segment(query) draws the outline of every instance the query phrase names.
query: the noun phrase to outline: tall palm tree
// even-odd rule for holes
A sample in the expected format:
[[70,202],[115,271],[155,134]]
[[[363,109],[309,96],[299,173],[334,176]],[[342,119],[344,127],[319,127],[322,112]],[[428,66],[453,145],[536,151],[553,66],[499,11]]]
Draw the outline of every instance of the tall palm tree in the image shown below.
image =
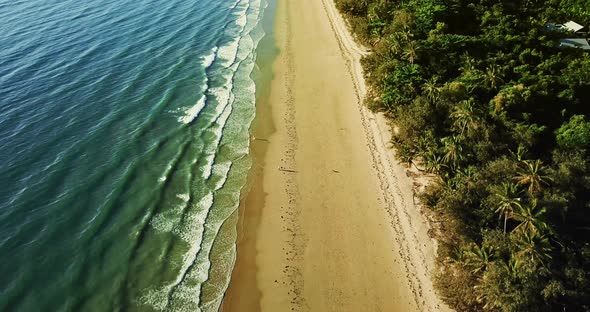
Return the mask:
[[508,182],[502,184],[502,190],[494,195],[498,199],[495,212],[499,215],[499,218],[504,218],[504,233],[506,233],[506,229],[507,219],[512,218],[514,211],[521,208],[521,199],[518,195],[520,193],[516,184]]
[[465,132],[469,133],[474,131],[478,128],[480,123],[480,119],[476,109],[474,99],[470,98],[469,100],[463,101],[454,109],[450,116],[454,120],[454,124],[455,128],[459,129],[462,136]]
[[468,166],[457,170],[456,175],[456,177],[460,177],[461,181],[470,188],[474,187],[476,171],[474,166]]
[[412,65],[417,58],[417,51],[418,47],[415,41],[408,41],[405,46],[404,48],[403,55]]
[[440,93],[440,89],[438,86],[438,78],[437,76],[433,76],[433,77],[424,83],[422,89],[423,92],[426,96],[431,102],[431,103],[436,101],[439,97]]
[[409,29],[407,28],[405,28],[401,31],[397,31],[395,34],[395,36],[397,36],[399,41],[405,44],[411,41],[412,41],[413,35]]
[[438,153],[433,149],[429,149],[429,150],[425,152],[423,156],[424,160],[425,169],[427,172],[434,173],[440,173],[443,166],[443,164],[442,157],[438,155]]
[[424,152],[435,149],[436,147],[435,140],[433,137],[431,133],[427,132],[420,135],[416,144],[416,147],[419,152]]
[[520,235],[516,241],[516,245],[518,249],[516,256],[523,260],[529,260],[533,263],[539,263],[545,267],[546,262],[552,258],[551,253],[552,249],[549,240],[546,235],[541,235],[535,232],[525,232]]
[[388,49],[390,53],[394,56],[399,54],[401,53],[403,49],[402,48],[403,46],[399,39],[396,35],[396,33],[389,35],[386,40]]
[[518,260],[511,257],[507,262],[502,262],[502,266],[506,272],[509,276],[513,276],[517,275],[521,267],[521,263]]
[[513,231],[519,231],[523,233],[538,233],[542,230],[548,229],[548,225],[543,221],[546,211],[546,209],[542,207],[537,206],[537,200],[532,200],[530,204],[517,207],[517,210],[513,213],[515,221],[516,220],[521,222]]
[[490,247],[484,246],[474,245],[470,250],[465,253],[466,261],[466,265],[471,268],[473,273],[484,272],[491,263],[495,254],[494,250]]
[[459,264],[463,264],[467,261],[466,256],[465,250],[460,246],[455,246],[453,249],[451,256],[451,261]]
[[[517,277],[521,266],[518,260],[511,258],[507,261],[499,261],[497,265],[499,269],[496,274],[492,274],[493,278],[485,275],[480,279],[480,283],[474,287],[476,294],[476,299],[478,302],[483,304],[483,311],[499,311],[506,307],[505,299],[506,287],[505,283],[509,282]],[[500,285],[498,279],[503,279],[502,283]],[[499,272],[502,276],[497,276]]]
[[471,71],[475,69],[475,59],[467,54],[468,53],[462,54],[463,64],[459,69],[463,72],[465,73]]
[[525,160],[521,162],[521,168],[518,175],[515,178],[518,184],[527,185],[529,194],[533,195],[541,191],[542,191],[542,185],[548,185],[550,178],[545,174],[546,170],[541,160]]
[[449,136],[451,137],[446,137],[440,140],[443,144],[443,154],[442,161],[451,167],[456,168],[457,164],[462,158],[462,147],[459,142],[458,138],[455,136]]
[[521,162],[523,161],[525,156],[528,152],[527,148],[524,146],[523,145],[519,145],[515,153],[511,150],[509,151],[516,161]]
[[413,16],[409,11],[405,10],[395,10],[394,15],[393,24],[399,27],[395,30],[402,30],[406,31],[410,28],[413,23],[414,18],[413,17]]
[[491,89],[496,90],[499,85],[503,82],[500,71],[496,65],[491,65],[487,67],[485,77],[485,82]]

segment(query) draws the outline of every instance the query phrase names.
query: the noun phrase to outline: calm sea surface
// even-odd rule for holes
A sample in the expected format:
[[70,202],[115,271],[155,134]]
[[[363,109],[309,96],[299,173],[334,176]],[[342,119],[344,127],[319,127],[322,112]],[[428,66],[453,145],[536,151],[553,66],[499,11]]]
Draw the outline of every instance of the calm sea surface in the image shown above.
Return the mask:
[[254,116],[255,86],[250,76],[255,69],[255,48],[264,34],[259,23],[266,3],[262,0],[0,0],[0,190],[0,311],[216,311],[226,288],[235,257],[235,212],[251,161],[248,155],[249,127]]

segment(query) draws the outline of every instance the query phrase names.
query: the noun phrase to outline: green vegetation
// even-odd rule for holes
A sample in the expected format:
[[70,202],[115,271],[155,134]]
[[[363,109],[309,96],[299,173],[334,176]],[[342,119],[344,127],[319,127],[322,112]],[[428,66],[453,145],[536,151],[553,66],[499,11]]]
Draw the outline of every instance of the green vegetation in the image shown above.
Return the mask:
[[437,282],[439,290],[447,302],[459,311],[590,311],[590,53],[576,49],[558,49],[555,43],[557,38],[577,36],[573,34],[545,31],[546,23],[572,20],[590,27],[590,3],[585,0],[520,1],[486,0],[471,2],[460,0],[336,0],[338,8],[345,14],[357,38],[375,51],[362,60],[370,90],[366,103],[373,109],[384,112],[400,130],[393,141],[403,161],[416,161],[421,168],[438,176],[423,195],[423,200],[431,209],[445,217],[444,231],[439,252],[441,266]]

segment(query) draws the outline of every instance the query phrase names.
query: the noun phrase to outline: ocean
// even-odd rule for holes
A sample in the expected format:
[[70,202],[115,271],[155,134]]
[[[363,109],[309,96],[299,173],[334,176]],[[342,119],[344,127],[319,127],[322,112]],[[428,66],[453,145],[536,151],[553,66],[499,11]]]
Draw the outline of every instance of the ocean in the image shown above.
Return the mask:
[[263,0],[0,0],[0,207],[0,311],[218,311],[235,260],[236,212],[251,163],[249,152],[249,129],[255,114],[256,88],[253,77],[256,73],[256,47],[265,34],[260,22],[267,3]]

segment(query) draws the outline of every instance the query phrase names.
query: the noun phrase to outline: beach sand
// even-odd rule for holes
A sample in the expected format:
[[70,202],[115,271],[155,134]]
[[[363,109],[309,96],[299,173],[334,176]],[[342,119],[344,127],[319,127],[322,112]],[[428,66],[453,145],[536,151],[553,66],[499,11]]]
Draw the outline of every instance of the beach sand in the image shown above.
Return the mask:
[[396,161],[392,150],[387,147],[390,135],[389,128],[382,116],[375,115],[361,105],[365,89],[359,62],[364,50],[355,44],[330,0],[278,0],[275,30],[276,43],[281,51],[273,65],[273,76],[268,99],[257,106],[257,119],[253,127],[252,154],[254,159],[248,195],[241,204],[238,228],[237,257],[231,281],[222,306],[223,311],[247,312],[254,311],[447,311],[434,292],[431,280],[436,244],[428,235],[428,223],[415,204],[411,177],[407,177],[407,170]]

